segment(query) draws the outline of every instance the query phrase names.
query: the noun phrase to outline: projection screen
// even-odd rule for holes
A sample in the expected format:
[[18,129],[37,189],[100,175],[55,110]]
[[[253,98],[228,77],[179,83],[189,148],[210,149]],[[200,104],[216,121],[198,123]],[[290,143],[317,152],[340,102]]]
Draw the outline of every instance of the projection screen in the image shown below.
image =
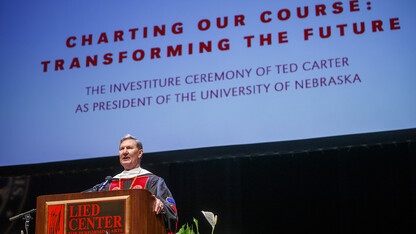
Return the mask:
[[220,146],[286,141],[416,128],[416,100],[414,68],[415,58],[415,2],[409,0],[343,1],[283,1],[273,0],[251,1],[96,1],[43,1],[0,1],[1,89],[1,153],[0,166],[58,161],[117,155],[119,138],[128,133],[137,136],[143,143],[145,152],[157,152]]

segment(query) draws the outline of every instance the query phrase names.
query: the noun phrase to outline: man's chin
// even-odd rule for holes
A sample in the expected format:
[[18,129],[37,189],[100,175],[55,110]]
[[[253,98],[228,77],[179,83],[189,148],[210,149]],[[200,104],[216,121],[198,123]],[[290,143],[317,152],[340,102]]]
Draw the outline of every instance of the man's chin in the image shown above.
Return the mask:
[[129,170],[137,168],[138,167],[129,163],[122,163],[122,167],[123,165],[124,170]]
[[129,161],[122,161],[121,164],[127,171],[127,168],[131,168],[131,165]]

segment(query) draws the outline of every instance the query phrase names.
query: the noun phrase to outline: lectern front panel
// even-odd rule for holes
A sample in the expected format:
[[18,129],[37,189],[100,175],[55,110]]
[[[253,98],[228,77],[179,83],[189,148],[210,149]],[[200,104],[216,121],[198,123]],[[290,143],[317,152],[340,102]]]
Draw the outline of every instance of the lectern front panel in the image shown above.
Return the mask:
[[130,206],[130,196],[121,196],[105,197],[89,199],[67,200],[45,202],[45,211],[46,218],[45,233],[50,234],[88,234],[111,233],[130,233],[129,210]]
[[153,211],[153,207],[154,199],[151,193],[142,189],[132,189],[130,190],[104,191],[100,192],[82,193],[63,194],[39,196],[37,200],[36,225],[36,234],[138,234],[167,234],[162,214],[156,215]]

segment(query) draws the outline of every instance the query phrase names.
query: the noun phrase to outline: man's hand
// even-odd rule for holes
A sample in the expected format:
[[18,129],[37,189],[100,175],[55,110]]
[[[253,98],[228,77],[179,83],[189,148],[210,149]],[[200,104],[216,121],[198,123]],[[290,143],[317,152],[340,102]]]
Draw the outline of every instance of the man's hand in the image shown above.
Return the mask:
[[161,201],[157,198],[155,197],[157,196],[153,195],[154,198],[153,209],[156,215],[161,214],[159,213],[163,210],[164,206],[163,202]]

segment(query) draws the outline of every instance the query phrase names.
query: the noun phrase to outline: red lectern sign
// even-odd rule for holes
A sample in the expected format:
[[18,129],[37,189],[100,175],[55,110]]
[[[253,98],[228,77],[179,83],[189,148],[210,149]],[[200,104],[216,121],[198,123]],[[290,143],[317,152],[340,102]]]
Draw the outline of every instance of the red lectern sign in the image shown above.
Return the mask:
[[132,189],[130,190],[123,190],[83,193],[62,194],[39,196],[37,199],[36,224],[36,234],[150,234],[165,234],[167,233],[162,215],[156,215],[153,211],[154,198],[150,192],[142,189]]
[[69,200],[59,201],[54,201],[46,202],[45,212],[47,221],[45,227],[45,233],[50,234],[78,234],[121,233],[129,233],[130,227],[129,218],[130,196],[116,196],[114,197],[107,197],[88,199]]

